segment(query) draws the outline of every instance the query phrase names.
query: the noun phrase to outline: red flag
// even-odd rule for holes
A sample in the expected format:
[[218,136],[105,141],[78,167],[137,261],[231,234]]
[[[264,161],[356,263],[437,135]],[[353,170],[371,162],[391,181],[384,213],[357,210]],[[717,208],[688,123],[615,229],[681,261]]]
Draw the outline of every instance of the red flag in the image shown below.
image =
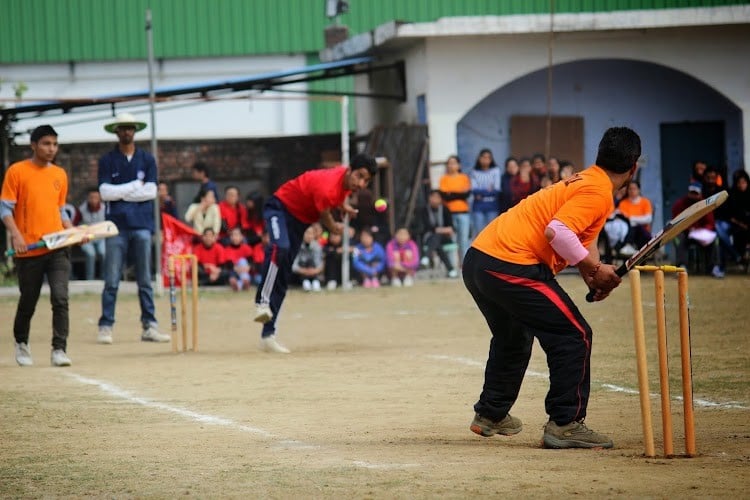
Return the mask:
[[[162,260],[163,278],[164,286],[169,286],[168,259],[169,255],[192,254],[193,238],[199,235],[192,227],[165,213],[161,213],[163,233],[162,246]],[[181,286],[180,270],[183,262],[178,259],[175,263],[175,282],[176,286]],[[191,276],[190,267],[188,266],[187,276]]]

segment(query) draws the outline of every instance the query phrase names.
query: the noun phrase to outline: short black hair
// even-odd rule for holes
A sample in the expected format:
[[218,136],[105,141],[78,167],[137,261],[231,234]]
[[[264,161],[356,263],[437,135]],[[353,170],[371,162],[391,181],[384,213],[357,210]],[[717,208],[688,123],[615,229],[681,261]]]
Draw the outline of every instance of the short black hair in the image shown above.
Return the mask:
[[535,153],[532,157],[532,162],[538,159],[539,159],[543,162],[546,162],[545,156],[543,154],[539,153]]
[[357,170],[363,168],[367,170],[371,177],[377,175],[378,167],[375,158],[368,154],[364,153],[359,153],[352,158],[350,162],[350,166],[352,170]]
[[641,143],[640,138],[636,132],[629,128],[625,127],[612,127],[605,132],[599,144],[596,165],[614,173],[626,173],[634,166],[641,154]]
[[42,137],[47,136],[53,136],[57,137],[58,135],[52,126],[48,125],[40,125],[33,130],[30,137],[30,142],[35,143],[39,141]]
[[208,164],[207,166],[204,162],[198,162],[193,165],[192,169],[203,173],[207,176],[205,177],[210,177]]
[[215,234],[215,232],[212,227],[208,227],[204,229],[202,233],[204,235],[209,234],[207,233]]

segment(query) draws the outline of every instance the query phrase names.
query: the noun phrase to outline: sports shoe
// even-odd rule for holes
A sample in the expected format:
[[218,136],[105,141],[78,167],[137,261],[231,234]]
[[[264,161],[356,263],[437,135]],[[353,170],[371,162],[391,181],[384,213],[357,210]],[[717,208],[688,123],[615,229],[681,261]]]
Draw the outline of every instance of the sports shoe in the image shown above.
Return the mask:
[[369,278],[365,278],[363,282],[363,287],[366,288],[372,288],[373,286],[373,280],[372,280]]
[[321,290],[321,285],[319,280],[315,279],[313,280],[312,281],[312,291],[315,292],[320,292]]
[[719,266],[715,265],[712,270],[711,272],[712,276],[716,278],[721,279],[725,277],[725,272],[721,270]]
[[53,349],[51,353],[51,365],[57,367],[63,367],[71,365],[71,361],[64,350],[60,349]]
[[391,281],[391,286],[396,287],[400,287],[402,286],[402,282],[398,277],[394,277]]
[[312,290],[312,284],[310,280],[308,279],[306,279],[302,281],[302,287],[304,291],[308,291],[308,292]]
[[563,449],[568,448],[613,448],[613,442],[610,438],[602,434],[599,434],[587,427],[582,420],[572,422],[563,426],[558,426],[555,422],[550,421],[545,425],[544,430],[543,441],[544,447],[549,448]]
[[447,274],[448,278],[457,278],[458,276],[458,274],[456,270],[455,269],[451,269]]
[[256,312],[254,318],[254,322],[265,323],[271,321],[273,317],[273,313],[270,308],[269,304],[256,304]]
[[619,251],[619,253],[623,256],[625,256],[629,257],[633,255],[637,252],[637,249],[630,244],[625,244]]
[[380,286],[380,282],[378,278],[372,278],[371,281],[371,287],[374,288],[379,288]]
[[19,366],[33,366],[33,360],[31,356],[29,344],[25,343],[15,343],[15,357],[16,361]]
[[171,336],[159,332],[156,325],[151,325],[142,331],[141,341],[154,342],[171,342]]
[[430,261],[429,257],[425,256],[423,256],[420,261],[421,266],[425,268],[429,267],[430,265]]
[[112,335],[113,331],[111,326],[100,326],[98,330],[97,343],[102,344],[112,344],[113,340]]
[[475,433],[485,437],[489,437],[498,434],[509,436],[519,433],[523,427],[521,420],[508,414],[502,420],[495,422],[476,413],[470,426],[470,430]]
[[260,345],[261,349],[266,352],[279,353],[287,354],[291,352],[291,351],[278,342],[275,335],[276,334],[264,337],[261,338]]
[[403,281],[403,286],[406,287],[412,287],[414,284],[414,279],[410,276],[406,276]]
[[337,287],[337,282],[334,280],[329,280],[326,285],[327,290],[332,291],[336,289]]

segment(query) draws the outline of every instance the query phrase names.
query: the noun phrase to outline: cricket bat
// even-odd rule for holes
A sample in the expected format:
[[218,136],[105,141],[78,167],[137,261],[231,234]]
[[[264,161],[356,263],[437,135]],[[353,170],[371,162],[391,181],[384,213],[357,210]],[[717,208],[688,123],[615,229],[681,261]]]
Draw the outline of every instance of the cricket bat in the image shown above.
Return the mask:
[[[617,275],[621,277],[628,273],[633,268],[642,263],[654,254],[661,247],[675,238],[704,216],[717,208],[727,200],[728,196],[727,191],[721,191],[688,207],[671,220],[640,249],[623,263],[616,271]],[[592,303],[595,291],[590,290],[586,297],[587,301]]]
[[[106,221],[89,225],[82,225],[74,227],[42,236],[41,240],[27,245],[27,250],[33,250],[39,248],[46,248],[52,250],[67,247],[81,243],[86,237],[90,240],[108,238],[120,234],[117,227],[112,221]],[[5,252],[6,257],[15,255],[15,250],[11,248]]]

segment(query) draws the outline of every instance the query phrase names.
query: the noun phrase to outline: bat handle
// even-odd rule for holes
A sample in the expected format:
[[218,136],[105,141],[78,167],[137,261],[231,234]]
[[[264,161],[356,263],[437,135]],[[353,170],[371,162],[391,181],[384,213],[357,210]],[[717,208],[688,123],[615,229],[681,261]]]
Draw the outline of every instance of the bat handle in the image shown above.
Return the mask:
[[[627,262],[623,264],[616,270],[616,274],[621,277],[625,275],[628,271]],[[590,303],[594,301],[594,297],[596,293],[595,289],[590,288],[586,296],[586,301]]]
[[586,301],[590,303],[594,301],[594,295],[595,297],[596,290],[593,289],[589,289],[589,291],[586,296]]
[[[27,245],[27,251],[30,251],[35,249],[44,247],[46,243],[42,242],[36,242]],[[11,248],[11,249],[6,250],[5,255],[6,257],[10,257],[16,255],[16,254],[15,250]]]

